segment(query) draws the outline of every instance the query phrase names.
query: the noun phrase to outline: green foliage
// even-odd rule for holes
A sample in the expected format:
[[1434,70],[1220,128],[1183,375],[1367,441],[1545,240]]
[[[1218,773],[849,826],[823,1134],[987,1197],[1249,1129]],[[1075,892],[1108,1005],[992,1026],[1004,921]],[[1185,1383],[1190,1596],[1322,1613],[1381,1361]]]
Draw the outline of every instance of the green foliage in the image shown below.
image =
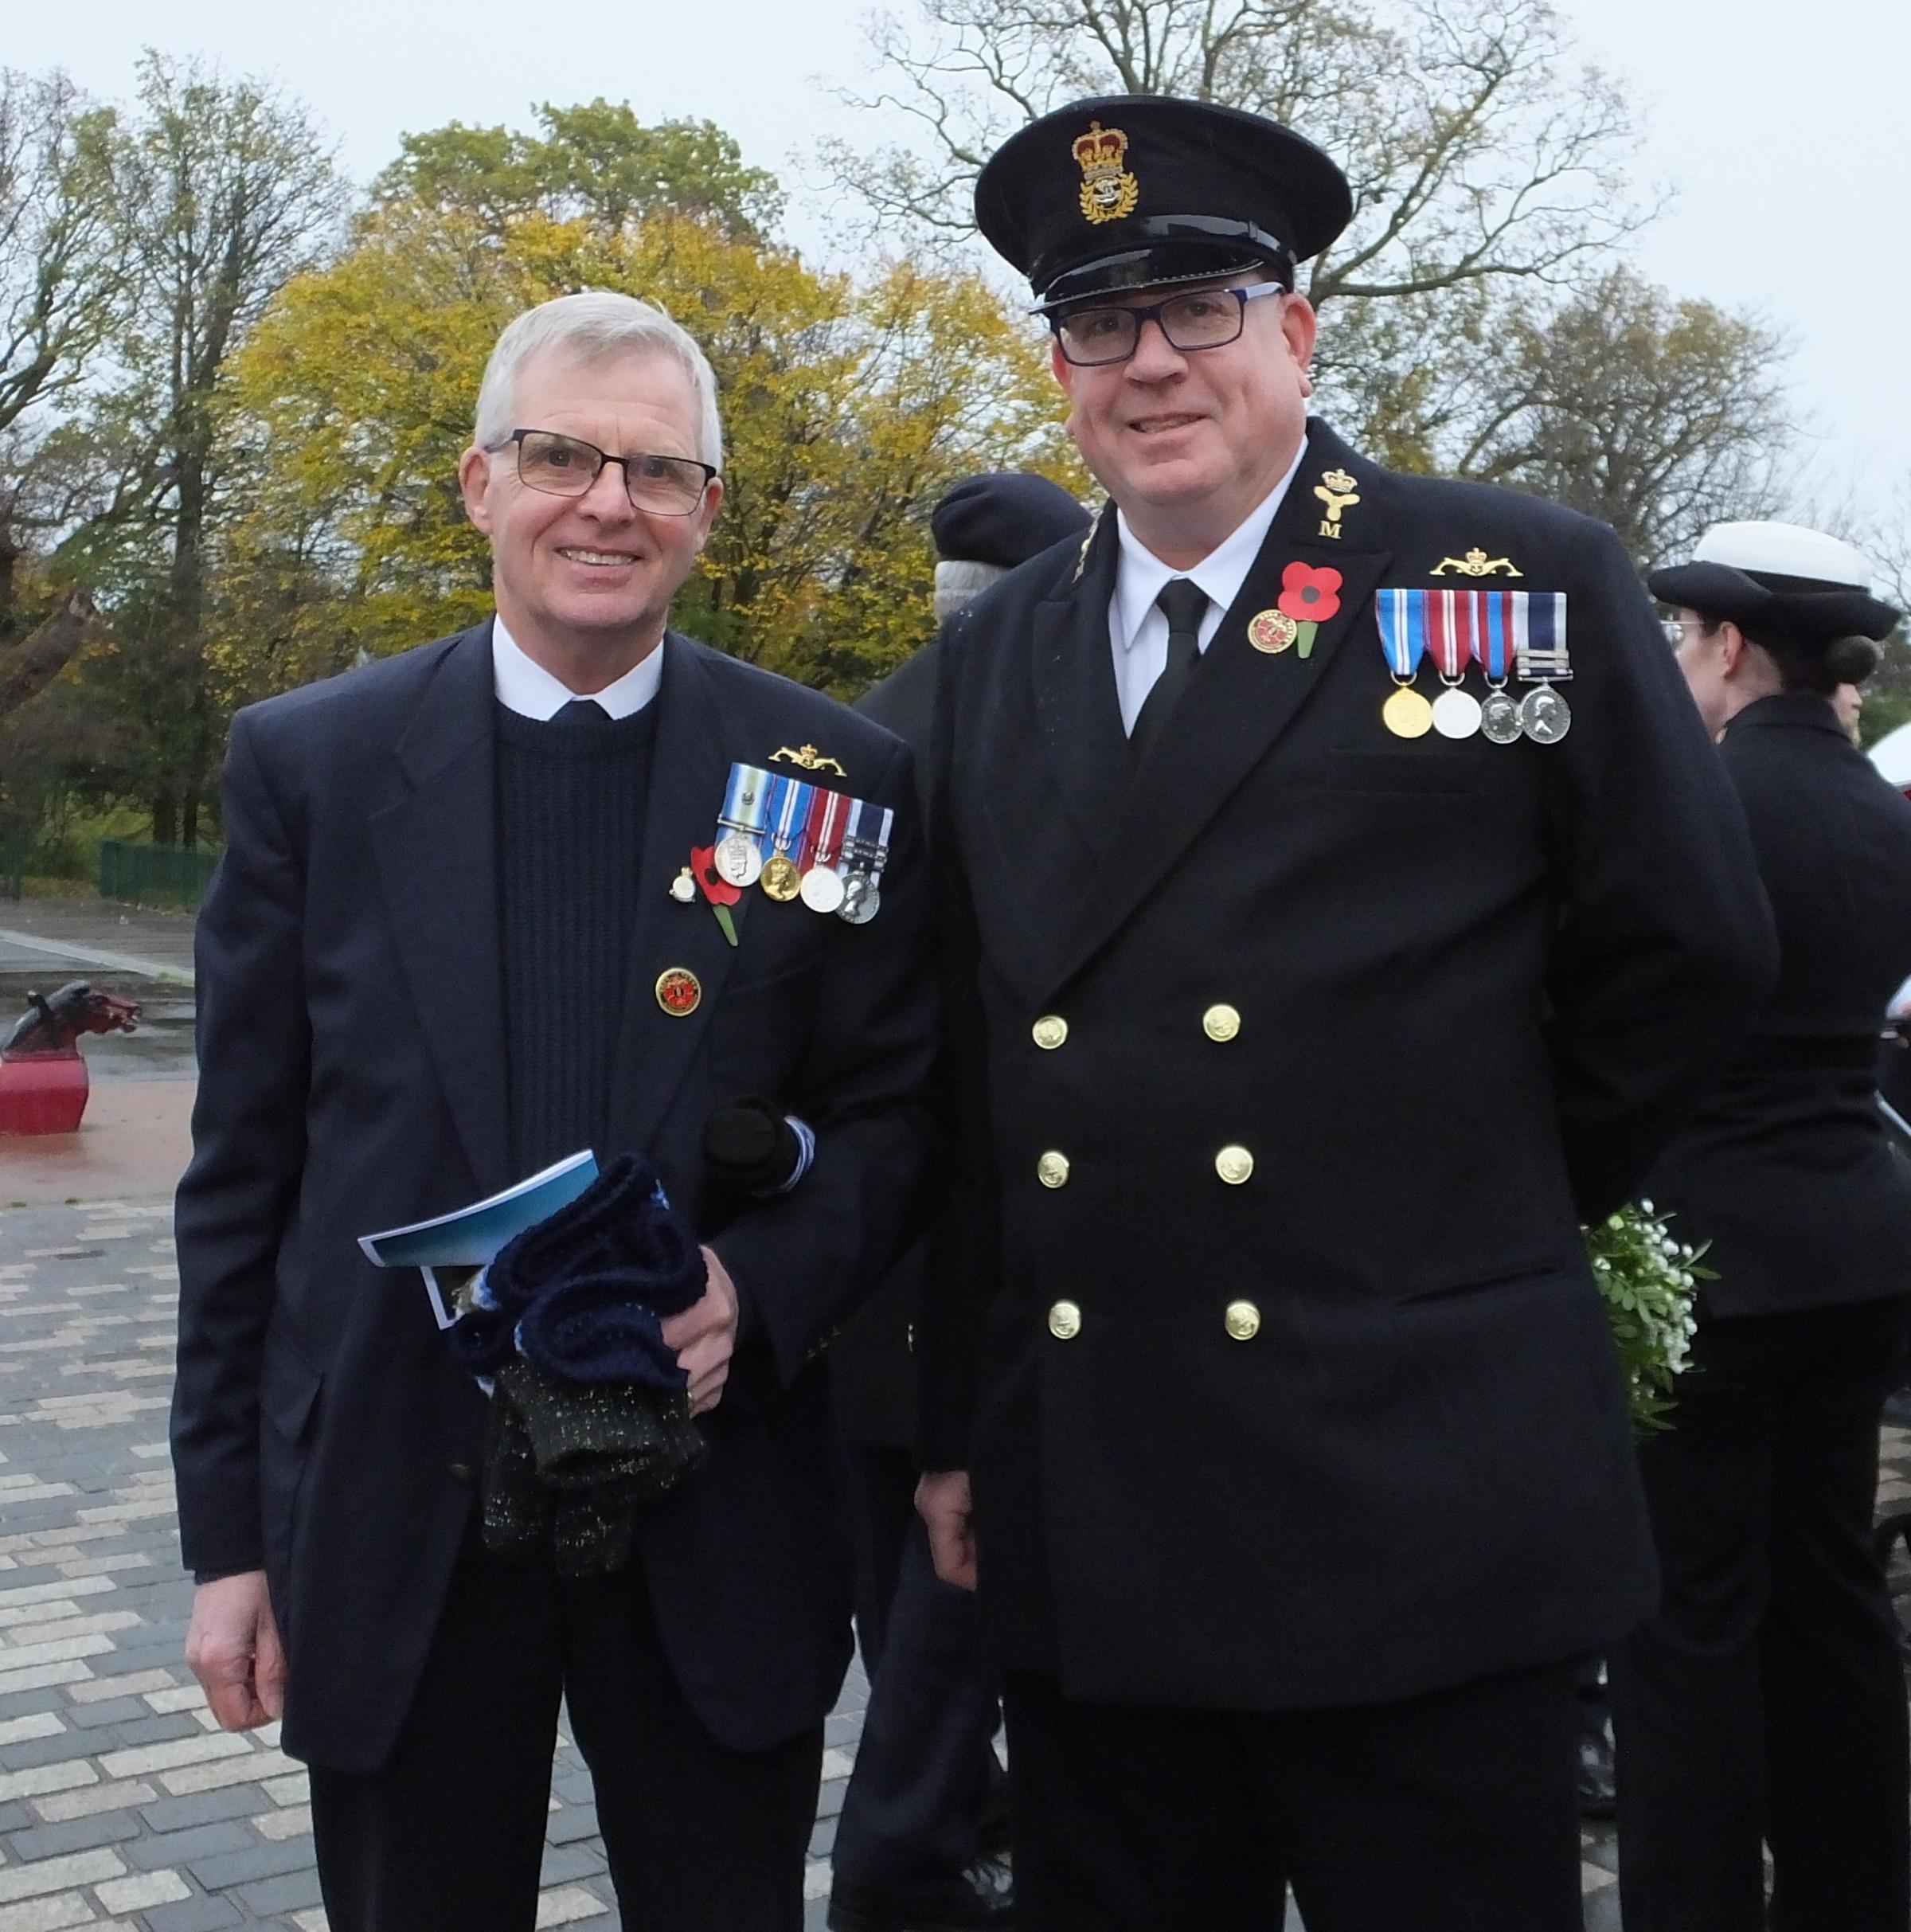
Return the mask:
[[469,127],[459,123],[401,138],[401,155],[375,181],[371,194],[377,208],[406,205],[445,214],[475,215],[494,238],[504,237],[515,222],[535,215],[555,222],[579,221],[611,236],[659,214],[688,215],[711,222],[733,239],[763,239],[780,220],[784,200],[773,175],[744,165],[735,140],[707,119],[666,120],[645,128],[627,104],[599,99],[567,109],[542,103],[535,111],[544,135],[518,134],[502,127]]
[[1697,1326],[1693,1312],[1699,1281],[1717,1278],[1699,1263],[1702,1252],[1677,1241],[1667,1231],[1670,1217],[1646,1201],[1623,1209],[1584,1231],[1585,1247],[1622,1363],[1634,1429],[1643,1436],[1669,1427],[1675,1379],[1687,1369],[1689,1343]]

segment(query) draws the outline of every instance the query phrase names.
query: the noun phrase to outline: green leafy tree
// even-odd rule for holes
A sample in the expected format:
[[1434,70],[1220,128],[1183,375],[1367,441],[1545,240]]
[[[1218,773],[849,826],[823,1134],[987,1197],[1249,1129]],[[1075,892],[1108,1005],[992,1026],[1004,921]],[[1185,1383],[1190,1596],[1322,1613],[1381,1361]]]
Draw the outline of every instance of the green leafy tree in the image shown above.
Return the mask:
[[111,139],[110,166],[115,205],[114,245],[131,284],[131,315],[109,346],[113,371],[72,432],[76,462],[93,461],[99,499],[77,542],[114,616],[111,636],[82,665],[100,698],[140,720],[137,765],[125,776],[150,797],[154,839],[194,844],[223,737],[223,721],[206,669],[207,616],[232,456],[219,437],[215,401],[227,364],[280,285],[319,255],[335,231],[345,194],[323,139],[303,110],[252,80],[228,81],[210,68],[149,53],[142,63],[137,101]]
[[499,126],[473,128],[459,123],[402,138],[401,155],[373,183],[373,201],[479,216],[496,236],[523,217],[534,214],[557,222],[580,221],[612,235],[661,213],[690,215],[713,223],[734,239],[760,239],[774,229],[782,213],[783,198],[773,175],[744,165],[735,140],[707,119],[666,120],[647,128],[627,104],[600,99],[567,108],[542,103],[535,111],[542,135],[524,135]]

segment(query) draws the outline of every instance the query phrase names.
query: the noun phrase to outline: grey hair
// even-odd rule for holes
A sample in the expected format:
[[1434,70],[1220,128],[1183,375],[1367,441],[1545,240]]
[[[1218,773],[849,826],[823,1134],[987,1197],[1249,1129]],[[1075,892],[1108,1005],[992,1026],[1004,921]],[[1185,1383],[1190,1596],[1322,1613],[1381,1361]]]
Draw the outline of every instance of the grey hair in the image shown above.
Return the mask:
[[977,561],[944,559],[938,561],[935,568],[934,605],[937,622],[945,621],[1007,572],[1003,567]]
[[664,354],[676,362],[689,378],[699,412],[698,453],[701,460],[721,470],[722,434],[714,373],[706,357],[692,337],[660,308],[631,295],[609,291],[590,291],[553,299],[520,315],[504,329],[493,349],[481,383],[475,411],[475,440],[479,448],[492,449],[512,433],[517,381],[526,362],[545,352],[557,352],[588,361],[603,361],[627,354]]

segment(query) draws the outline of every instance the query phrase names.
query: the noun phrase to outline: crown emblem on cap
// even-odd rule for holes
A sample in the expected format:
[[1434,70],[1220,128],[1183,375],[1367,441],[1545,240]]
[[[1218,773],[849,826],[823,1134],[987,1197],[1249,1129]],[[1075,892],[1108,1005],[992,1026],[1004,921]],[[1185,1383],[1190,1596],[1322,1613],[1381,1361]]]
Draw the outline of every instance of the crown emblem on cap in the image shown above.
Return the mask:
[[1098,120],[1092,122],[1089,131],[1073,143],[1072,151],[1084,176],[1080,192],[1080,205],[1084,217],[1092,223],[1100,224],[1122,219],[1132,213],[1138,202],[1139,184],[1135,176],[1123,166],[1129,138],[1118,128],[1103,129]]

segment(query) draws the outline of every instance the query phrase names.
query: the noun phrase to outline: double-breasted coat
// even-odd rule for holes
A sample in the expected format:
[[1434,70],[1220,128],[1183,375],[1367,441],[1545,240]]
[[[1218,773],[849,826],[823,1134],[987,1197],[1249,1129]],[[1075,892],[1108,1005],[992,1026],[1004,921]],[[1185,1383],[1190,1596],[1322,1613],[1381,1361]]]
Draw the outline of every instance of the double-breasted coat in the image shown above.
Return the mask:
[[[1375,1703],[1596,1649],[1649,1610],[1655,1583],[1619,1372],[1579,1227],[1624,1199],[1750,1022],[1774,969],[1770,925],[1740,812],[1628,561],[1606,527],[1518,494],[1386,473],[1318,423],[1258,558],[1147,761],[1131,780],[1110,659],[1114,522],[1021,568],[951,620],[943,633],[933,780],[957,1156],[919,1339],[925,1465],[971,1472],[984,1614],[1008,1665],[1055,1673],[1068,1695],[1104,1702],[1256,1711]],[[1380,717],[1392,686],[1374,612],[1381,585],[1565,593],[1574,722],[1560,743],[1393,737]],[[1254,648],[1249,620],[1276,605],[1290,563],[1337,572],[1338,593],[1309,650]]]

